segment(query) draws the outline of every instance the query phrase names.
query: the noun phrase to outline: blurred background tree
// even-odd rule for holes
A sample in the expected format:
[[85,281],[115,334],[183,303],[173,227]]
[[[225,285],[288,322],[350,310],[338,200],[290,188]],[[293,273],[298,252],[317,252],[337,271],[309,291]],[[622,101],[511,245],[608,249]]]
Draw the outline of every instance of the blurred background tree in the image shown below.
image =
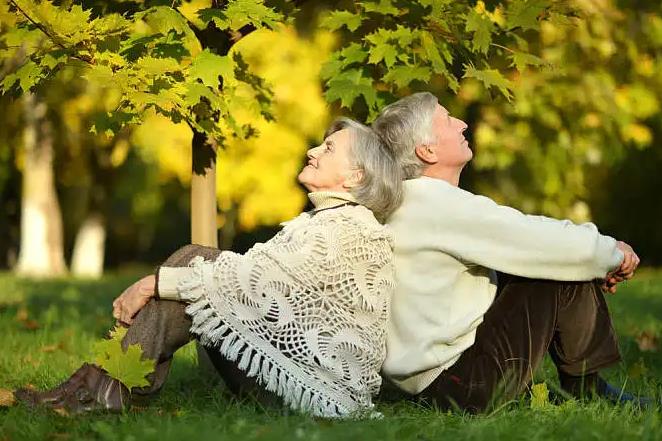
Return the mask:
[[[16,10],[5,0],[0,2],[3,89],[0,140],[0,220],[0,266],[14,266],[19,259],[21,204],[26,124],[19,93],[28,90],[45,103],[52,132],[54,189],[64,218],[61,249],[75,274],[98,276],[101,267],[136,261],[156,263],[188,239],[193,133],[206,130],[219,145],[215,224],[220,230],[221,246],[239,251],[268,236],[278,223],[296,214],[305,203],[305,194],[294,181],[307,147],[318,142],[331,117],[343,112],[370,121],[385,104],[417,90],[431,90],[448,109],[468,122],[476,157],[462,185],[529,212],[596,221],[608,233],[632,243],[648,264],[662,262],[662,238],[655,221],[662,212],[658,171],[662,161],[659,145],[662,58],[660,52],[662,33],[660,4],[604,0],[471,2],[386,0],[355,2],[262,2],[257,0],[169,2],[82,2],[94,12],[78,24],[91,35],[65,53],[34,48],[45,41],[35,25],[16,28]],[[240,33],[225,52],[206,52],[195,42],[219,23]],[[246,22],[227,23],[217,11],[234,4],[244,8],[268,5],[252,18],[263,30],[246,29]],[[118,90],[136,87],[134,78],[152,86],[129,100],[133,105],[118,111]],[[197,91],[198,105],[182,104],[178,86],[187,75],[193,78],[186,86]],[[139,28],[141,35],[101,37],[114,25]],[[114,11],[138,15],[150,12],[129,23],[110,15]],[[220,95],[214,89],[229,84],[232,95]],[[91,22],[96,16],[106,19],[103,30]],[[33,51],[27,63],[16,50]],[[200,111],[214,126],[200,126]],[[71,14],[72,1],[56,6]],[[87,57],[95,57],[98,64],[90,68]],[[220,96],[226,101],[208,104]]]

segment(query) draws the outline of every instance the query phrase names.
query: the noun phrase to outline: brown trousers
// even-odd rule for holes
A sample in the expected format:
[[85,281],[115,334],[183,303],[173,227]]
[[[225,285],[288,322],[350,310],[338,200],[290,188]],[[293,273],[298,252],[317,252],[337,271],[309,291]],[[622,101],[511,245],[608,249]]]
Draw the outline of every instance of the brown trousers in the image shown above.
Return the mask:
[[[185,312],[186,304],[176,301],[153,299],[136,315],[133,322],[129,327],[123,342],[124,350],[130,344],[140,344],[144,358],[153,359],[157,361],[155,372],[149,376],[150,386],[139,389],[134,388],[131,394],[141,396],[148,396],[159,391],[166,380],[174,353],[194,338],[189,332],[192,323],[189,317]],[[221,376],[228,388],[234,393],[240,395],[251,394],[264,403],[273,403],[274,395],[269,393],[258,387],[253,379],[247,377],[234,363],[223,358],[219,352],[213,348],[205,348],[214,366]],[[221,251],[217,249],[195,245],[187,245],[177,251],[164,262],[164,266],[187,266],[191,259],[196,256],[201,256],[210,260],[215,259]]]
[[456,407],[471,412],[485,411],[519,396],[530,384],[533,373],[541,364],[545,353],[549,352],[561,378],[586,376],[619,361],[620,357],[616,339],[603,293],[596,282],[560,282],[528,279],[500,274],[497,297],[477,329],[475,343],[462,354],[456,363],[438,377],[416,397],[444,409]]

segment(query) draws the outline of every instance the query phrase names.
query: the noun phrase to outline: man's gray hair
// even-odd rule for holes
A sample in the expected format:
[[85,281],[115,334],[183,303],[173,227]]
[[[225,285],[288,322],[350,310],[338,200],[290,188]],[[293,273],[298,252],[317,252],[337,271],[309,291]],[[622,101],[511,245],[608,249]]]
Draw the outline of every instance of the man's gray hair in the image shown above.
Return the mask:
[[432,127],[432,120],[438,101],[436,97],[428,92],[419,92],[401,99],[385,107],[373,124],[373,128],[387,145],[394,151],[404,175],[405,179],[418,178],[423,172],[424,164],[417,156],[415,150],[417,146],[437,143]]
[[333,122],[325,134],[325,138],[336,132],[345,129],[349,129],[351,138],[350,149],[350,160],[353,166],[362,171],[362,178],[356,187],[350,188],[350,193],[356,198],[357,202],[371,210],[375,216],[380,222],[384,222],[401,204],[403,195],[402,173],[392,150],[385,146],[376,133],[370,128],[351,119],[342,117]]

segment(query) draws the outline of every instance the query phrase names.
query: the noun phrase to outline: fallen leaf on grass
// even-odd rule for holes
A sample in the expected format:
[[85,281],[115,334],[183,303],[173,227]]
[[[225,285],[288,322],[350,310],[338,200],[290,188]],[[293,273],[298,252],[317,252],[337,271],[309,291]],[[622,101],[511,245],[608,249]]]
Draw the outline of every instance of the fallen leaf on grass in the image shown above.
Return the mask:
[[14,405],[15,403],[15,399],[13,391],[5,389],[0,389],[0,407],[10,407]]
[[549,392],[545,382],[537,384],[533,384],[531,388],[531,409],[539,409],[544,408],[550,405],[549,398]]
[[28,309],[23,305],[16,313],[15,319],[23,325],[23,327],[29,330],[35,330],[40,327],[39,323],[35,320],[29,318],[29,314]]
[[66,409],[62,408],[56,408],[52,410],[59,415],[64,417],[68,417],[69,416],[69,412]]
[[65,346],[63,342],[59,342],[59,343],[52,345],[47,345],[43,346],[40,348],[41,352],[49,353],[58,350],[65,350]]
[[641,352],[653,352],[657,351],[659,347],[658,344],[658,340],[654,333],[647,331],[645,331],[634,338]]
[[28,319],[28,315],[29,315],[27,308],[25,306],[21,306],[18,310],[15,317],[17,321],[24,321]]

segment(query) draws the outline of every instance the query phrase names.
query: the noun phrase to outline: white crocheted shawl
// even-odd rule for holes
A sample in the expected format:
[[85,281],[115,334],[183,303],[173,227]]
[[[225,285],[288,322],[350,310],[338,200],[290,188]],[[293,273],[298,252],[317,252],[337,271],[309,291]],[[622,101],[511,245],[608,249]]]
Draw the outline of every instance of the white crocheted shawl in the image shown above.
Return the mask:
[[[179,291],[182,299],[191,303],[186,309],[193,321],[192,330],[204,345],[218,347],[221,353],[268,390],[277,394],[292,408],[323,417],[361,417],[371,413],[372,405],[371,397],[378,392],[381,382],[380,369],[385,356],[385,337],[390,298],[394,289],[394,268],[392,262],[392,237],[389,229],[378,222],[367,208],[359,205],[344,205],[328,208],[329,200],[349,197],[312,194],[311,201],[320,203],[315,210],[303,214],[284,224],[284,229],[266,243],[254,245],[244,256],[224,250],[214,262],[197,257],[190,262],[192,276],[180,282]],[[347,202],[337,200],[330,205]]]

